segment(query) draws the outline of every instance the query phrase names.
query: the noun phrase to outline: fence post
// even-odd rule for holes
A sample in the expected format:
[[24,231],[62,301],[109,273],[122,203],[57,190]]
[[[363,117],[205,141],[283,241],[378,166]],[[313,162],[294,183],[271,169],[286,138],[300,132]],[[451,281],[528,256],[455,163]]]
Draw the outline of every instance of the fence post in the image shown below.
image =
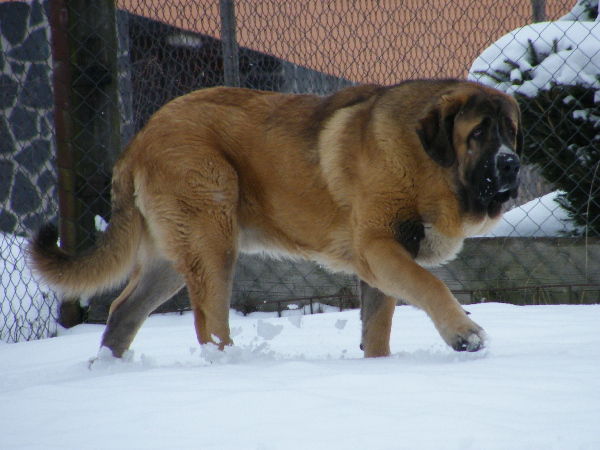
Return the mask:
[[[55,110],[56,158],[58,185],[59,223],[62,249],[70,253],[80,251],[92,245],[96,240],[95,216],[100,215],[108,219],[110,214],[110,184],[112,167],[121,150],[117,55],[116,16],[114,0],[50,0],[50,23],[52,35],[53,79]],[[78,304],[66,302],[61,305],[59,321],[65,328],[80,323],[84,320],[84,311]]]
[[236,35],[236,28],[235,5],[234,0],[220,0],[221,29],[222,47],[224,70],[224,80],[226,86],[235,87],[240,87],[239,58],[238,51],[238,47]]
[[72,140],[73,136],[72,111],[70,90],[72,77],[69,54],[69,18],[67,0],[50,0],[50,9],[51,45],[53,67],[54,114],[58,192],[61,245],[67,252],[74,252],[77,246],[76,235],[76,205]]
[[545,10],[546,0],[531,0],[532,8],[532,22],[535,23],[542,22],[546,21],[546,15]]
[[52,49],[55,67],[54,80],[59,196],[59,208],[61,244],[66,251],[73,252],[93,245],[96,236],[94,219],[97,214],[108,218],[110,211],[109,191],[112,167],[121,149],[117,57],[116,18],[114,0],[51,0]]

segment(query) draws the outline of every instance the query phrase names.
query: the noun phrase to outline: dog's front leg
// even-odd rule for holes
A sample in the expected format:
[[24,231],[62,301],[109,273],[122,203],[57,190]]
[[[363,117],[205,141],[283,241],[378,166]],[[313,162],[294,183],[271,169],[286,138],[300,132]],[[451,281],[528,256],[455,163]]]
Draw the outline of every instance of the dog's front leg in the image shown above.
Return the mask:
[[423,310],[429,315],[440,334],[447,344],[457,351],[476,351],[484,347],[485,334],[482,328],[470,319],[462,307],[444,283],[428,271],[413,261],[409,253],[393,238],[380,237],[372,239],[364,240],[359,251],[360,258],[358,270],[359,276],[371,286],[378,289],[391,298],[400,298]]
[[361,280],[360,285],[361,314],[362,330],[361,348],[364,352],[365,357],[378,357],[390,355],[390,347],[389,343],[392,323],[392,318],[396,304],[396,299],[392,297],[387,296],[379,290],[370,286],[365,282]]

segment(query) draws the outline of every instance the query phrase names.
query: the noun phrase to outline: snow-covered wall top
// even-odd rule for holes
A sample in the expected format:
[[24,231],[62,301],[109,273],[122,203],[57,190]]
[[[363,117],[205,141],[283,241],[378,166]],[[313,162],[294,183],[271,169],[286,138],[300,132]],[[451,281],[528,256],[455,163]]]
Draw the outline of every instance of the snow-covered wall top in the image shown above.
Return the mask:
[[595,101],[600,103],[600,22],[559,21],[538,23],[516,29],[504,36],[486,50],[476,59],[471,68],[469,78],[499,89],[510,94],[517,93],[535,98],[539,90],[548,90],[554,85],[582,85],[597,90]]

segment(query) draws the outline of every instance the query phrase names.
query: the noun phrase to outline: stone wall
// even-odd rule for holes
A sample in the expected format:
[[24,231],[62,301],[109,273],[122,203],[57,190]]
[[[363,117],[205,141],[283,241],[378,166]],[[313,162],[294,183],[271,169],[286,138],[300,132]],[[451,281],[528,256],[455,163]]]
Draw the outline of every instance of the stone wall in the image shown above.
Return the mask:
[[23,234],[37,227],[41,222],[55,218],[57,209],[56,176],[53,155],[53,98],[51,80],[50,30],[48,23],[48,2],[34,0],[28,3],[20,2],[0,3],[0,205],[0,233]]
[[[23,235],[36,229],[41,223],[56,220],[58,208],[54,134],[54,101],[52,87],[52,64],[49,16],[49,0],[32,0],[34,1],[0,3],[0,205],[0,232]],[[122,143],[126,144],[134,134],[129,50],[128,24],[130,13],[117,11],[117,18],[119,53],[119,85]]]

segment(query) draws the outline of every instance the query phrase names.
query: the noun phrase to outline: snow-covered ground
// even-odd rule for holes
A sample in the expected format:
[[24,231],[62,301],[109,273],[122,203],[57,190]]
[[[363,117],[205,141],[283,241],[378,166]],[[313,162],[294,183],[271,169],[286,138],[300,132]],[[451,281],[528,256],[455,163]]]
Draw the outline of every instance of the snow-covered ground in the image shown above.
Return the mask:
[[248,317],[232,314],[231,324],[236,345],[224,354],[197,345],[191,314],[153,316],[145,323],[132,346],[134,353],[127,363],[104,356],[90,367],[88,360],[95,356],[104,326],[83,324],[61,334],[57,338],[13,344],[0,344],[0,448],[5,449],[286,449],[598,449],[600,440],[600,306],[515,306],[491,303],[469,306],[472,317],[485,328],[491,339],[487,350],[472,354],[455,353],[444,344],[425,314],[408,306],[397,307],[392,336],[393,357],[373,360],[363,360],[359,349],[360,323],[358,310],[278,318],[264,313]]
[[[97,352],[104,326],[83,324],[70,330],[60,330],[57,338],[11,344],[0,343],[0,449],[224,449],[534,449],[600,449],[600,305],[519,307],[499,304],[469,305],[473,318],[485,328],[491,339],[486,350],[473,354],[459,354],[446,347],[424,312],[403,305],[397,308],[392,336],[393,357],[364,361],[359,346],[361,324],[358,310],[302,316],[300,310],[289,310],[284,318],[260,312],[246,318],[232,312],[231,325],[235,346],[223,353],[211,348],[200,348],[196,340],[191,314],[151,316],[142,328],[125,362]],[[507,213],[493,235],[528,235],[541,228],[549,236],[565,228],[566,216],[549,195]],[[3,238],[3,280],[19,268],[26,276],[12,275],[2,303],[3,309],[17,310],[19,300],[15,293],[40,292],[23,264],[23,240]],[[17,313],[5,320],[20,320]]]

